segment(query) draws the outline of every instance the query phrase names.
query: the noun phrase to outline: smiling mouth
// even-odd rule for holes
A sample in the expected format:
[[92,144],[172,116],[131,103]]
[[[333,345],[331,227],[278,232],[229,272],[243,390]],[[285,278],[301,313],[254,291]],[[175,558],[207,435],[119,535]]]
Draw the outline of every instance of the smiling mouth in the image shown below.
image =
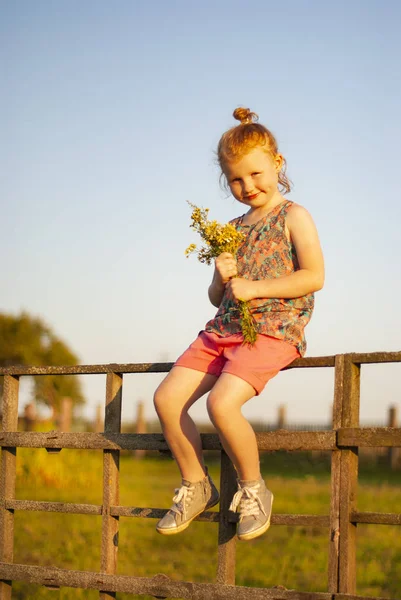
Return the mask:
[[255,193],[257,194],[249,195],[244,197],[245,200],[253,200],[255,198],[259,195],[259,193]]

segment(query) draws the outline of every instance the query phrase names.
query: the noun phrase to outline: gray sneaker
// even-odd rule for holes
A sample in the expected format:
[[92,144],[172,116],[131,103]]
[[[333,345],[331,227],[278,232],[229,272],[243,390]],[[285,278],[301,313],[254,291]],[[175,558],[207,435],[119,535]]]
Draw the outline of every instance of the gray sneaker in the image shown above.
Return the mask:
[[156,529],[160,534],[167,535],[173,535],[185,530],[196,517],[207,509],[217,504],[219,500],[219,494],[213,482],[206,469],[206,475],[204,479],[196,483],[192,483],[183,479],[181,487],[175,490],[176,494],[173,499],[174,504],[161,520],[157,524]]
[[272,509],[273,498],[273,494],[267,489],[264,481],[262,479],[254,481],[242,481],[238,480],[238,490],[234,496],[231,504],[229,510],[235,512],[239,509],[239,522],[237,528],[237,536],[239,540],[249,540],[257,537],[261,535],[269,528]]

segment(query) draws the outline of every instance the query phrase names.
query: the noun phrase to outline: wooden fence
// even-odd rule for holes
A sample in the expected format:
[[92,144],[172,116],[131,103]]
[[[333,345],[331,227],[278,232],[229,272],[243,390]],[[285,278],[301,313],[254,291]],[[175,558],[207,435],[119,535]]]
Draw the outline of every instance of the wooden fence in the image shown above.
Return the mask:
[[[203,448],[221,451],[220,512],[204,512],[197,520],[218,523],[218,559],[216,581],[212,583],[196,583],[173,580],[163,575],[148,578],[116,575],[117,567],[119,517],[161,518],[167,511],[155,508],[119,506],[119,466],[120,450],[167,450],[162,434],[121,434],[122,389],[124,373],[157,373],[170,371],[171,363],[140,364],[119,364],[66,367],[9,367],[0,369],[0,375],[4,375],[3,416],[3,431],[0,435],[2,451],[2,467],[0,483],[0,600],[10,600],[12,596],[12,581],[23,581],[55,588],[68,587],[99,590],[100,600],[111,600],[119,592],[141,595],[147,594],[159,598],[175,598],[195,600],[358,600],[373,600],[356,595],[356,532],[358,523],[401,525],[401,514],[357,511],[358,449],[362,447],[401,447],[401,429],[388,427],[359,428],[360,374],[362,364],[401,362],[401,352],[348,354],[324,357],[298,359],[287,368],[335,368],[333,430],[307,432],[279,430],[257,434],[259,450],[303,451],[308,450],[331,451],[331,493],[330,512],[327,516],[290,514],[273,514],[272,525],[309,526],[326,528],[328,543],[328,584],[326,592],[300,592],[279,588],[254,588],[235,585],[235,522],[228,510],[230,501],[236,489],[236,476],[233,466],[221,446],[216,434],[202,434]],[[19,376],[107,373],[104,433],[17,432]],[[13,563],[14,531],[14,514],[16,510],[102,515],[101,563],[99,572],[85,572]],[[103,505],[15,500],[16,447],[56,449],[69,448],[103,450]]]

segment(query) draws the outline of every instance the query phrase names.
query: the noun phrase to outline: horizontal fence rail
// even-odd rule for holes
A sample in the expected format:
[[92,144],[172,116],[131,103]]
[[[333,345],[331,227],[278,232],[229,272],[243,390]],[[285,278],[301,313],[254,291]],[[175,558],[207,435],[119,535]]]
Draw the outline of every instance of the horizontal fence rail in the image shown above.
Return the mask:
[[[7,367],[0,367],[0,375],[10,375],[19,376],[30,375],[34,376],[47,375],[75,375],[96,374],[119,373],[129,374],[136,373],[164,373],[169,371],[175,363],[171,362],[165,362],[163,363],[113,363],[97,365],[53,366],[35,366],[11,365]],[[282,370],[290,370],[296,368],[307,368],[334,367],[337,356],[345,356],[349,362],[359,365],[365,364],[394,363],[401,362],[401,351],[395,352],[351,353],[339,355],[316,357],[298,358]]]
[[[196,583],[172,580],[163,574],[150,578],[117,576],[118,525],[120,517],[160,519],[167,511],[161,508],[121,506],[119,502],[119,457],[122,450],[141,450],[166,451],[168,447],[162,434],[121,434],[121,419],[123,374],[164,373],[170,370],[174,363],[151,363],[36,367],[14,366],[0,368],[0,376],[4,376],[3,413],[3,429],[0,435],[2,451],[2,466],[0,484],[0,600],[10,600],[12,596],[12,581],[24,581],[53,588],[66,587],[98,590],[100,600],[111,600],[119,592],[141,595],[147,594],[160,598],[182,598],[193,600],[235,599],[240,600],[380,600],[356,595],[356,524],[401,525],[401,513],[378,513],[358,511],[356,501],[358,474],[358,449],[365,447],[401,447],[401,429],[397,427],[379,427],[359,428],[360,371],[363,364],[401,363],[401,352],[361,353],[298,359],[285,369],[302,368],[335,368],[335,373],[332,429],[327,431],[288,431],[283,429],[256,433],[259,451],[331,451],[331,492],[330,515],[273,514],[272,525],[321,527],[328,529],[328,590],[324,592],[304,592],[274,588],[255,588],[235,585],[235,539],[236,517],[228,509],[233,494],[236,490],[236,473],[216,434],[201,434],[203,449],[221,452],[220,512],[203,512],[196,520],[218,524],[218,559],[216,581],[212,583]],[[20,376],[65,375],[79,375],[106,374],[105,426],[102,433],[18,432],[18,400],[19,380]],[[99,572],[84,572],[64,569],[14,564],[14,511],[36,511],[102,516],[101,564]],[[65,448],[103,451],[103,501],[102,505],[21,500],[15,499],[16,467],[16,451],[17,447],[42,448],[55,452]]]

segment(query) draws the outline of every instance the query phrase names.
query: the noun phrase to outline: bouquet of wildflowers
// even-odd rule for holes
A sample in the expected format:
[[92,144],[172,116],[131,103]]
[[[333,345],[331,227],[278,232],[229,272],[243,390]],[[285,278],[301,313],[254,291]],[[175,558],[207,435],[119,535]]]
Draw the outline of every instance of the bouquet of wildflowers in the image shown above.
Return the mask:
[[[198,233],[206,245],[199,248],[194,244],[190,244],[185,253],[187,257],[196,251],[199,261],[210,265],[213,259],[217,257],[224,252],[231,253],[234,257],[245,236],[230,223],[223,225],[214,220],[209,222],[208,217],[209,208],[201,208],[189,203],[193,210],[191,216],[192,222],[190,227]],[[247,302],[239,299],[238,302],[239,306],[241,327],[245,343],[252,345],[255,343],[257,336],[257,328]]]

